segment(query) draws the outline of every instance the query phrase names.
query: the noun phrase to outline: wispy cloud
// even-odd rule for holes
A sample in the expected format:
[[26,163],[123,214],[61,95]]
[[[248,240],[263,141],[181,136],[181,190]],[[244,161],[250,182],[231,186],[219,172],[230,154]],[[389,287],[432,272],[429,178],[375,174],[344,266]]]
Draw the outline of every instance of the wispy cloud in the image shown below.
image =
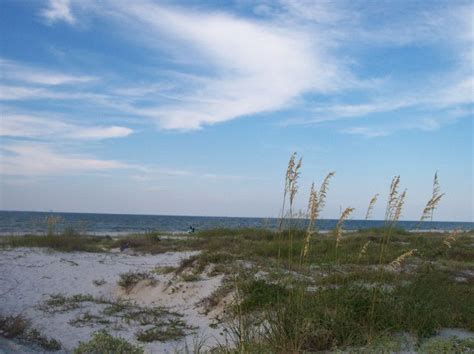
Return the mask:
[[72,84],[85,83],[97,80],[96,77],[84,75],[73,75],[56,72],[46,69],[37,68],[14,61],[2,58],[0,58],[0,66],[2,69],[2,80],[19,81],[17,82],[30,83],[44,85],[57,85]]
[[2,146],[0,150],[1,153],[0,158],[2,169],[2,175],[39,176],[72,174],[98,172],[121,169],[129,169],[134,167],[119,161],[111,160],[102,160],[76,154],[69,154],[58,151],[53,147],[46,144],[30,143],[15,143]]
[[73,16],[71,8],[71,0],[49,0],[47,7],[42,10],[40,14],[47,22],[51,24],[57,22],[63,21],[69,24],[73,24],[76,23],[76,18]]
[[[282,125],[308,125],[318,123],[367,117],[373,118],[372,123],[376,124],[382,114],[410,109],[414,109],[414,111],[402,114],[411,116],[412,121],[418,122],[422,121],[429,122],[425,117],[430,115],[439,116],[443,114],[446,119],[436,118],[438,129],[444,121],[452,121],[458,118],[472,115],[472,109],[468,109],[474,102],[474,76],[470,75],[459,77],[455,76],[444,78],[433,83],[434,88],[425,87],[417,89],[408,88],[400,92],[384,95],[374,100],[362,103],[343,103],[321,104],[310,109],[311,117],[307,118],[296,118],[285,121]],[[386,131],[378,128],[356,128],[343,129],[343,132],[347,132],[369,136],[384,136],[389,135]],[[406,130],[407,126],[399,123],[404,121],[404,118],[394,119],[395,126],[398,120],[399,127],[395,130]],[[417,124],[410,124],[409,128],[418,129]]]
[[[159,76],[171,79],[163,81],[101,90],[101,94],[90,92],[65,92],[55,89],[8,85],[0,89],[0,100],[22,100],[48,98],[62,100],[82,100],[155,121],[161,129],[190,130],[217,123],[267,112],[297,107],[306,118],[289,120],[284,124],[311,124],[350,118],[368,117],[409,108],[419,110],[424,116],[432,114],[437,110],[452,109],[473,103],[472,50],[473,40],[471,17],[473,5],[435,6],[431,12],[416,9],[403,18],[391,18],[387,20],[368,21],[369,16],[375,17],[387,7],[369,6],[363,12],[360,6],[346,2],[315,2],[303,0],[263,2],[253,7],[258,18],[240,17],[220,12],[206,12],[162,5],[146,0],[139,0],[129,3],[106,0],[100,3],[85,1],[77,7],[78,13],[73,17],[69,2],[51,2],[46,9],[58,9],[57,13],[65,14],[63,20],[67,22],[68,15],[76,22],[92,14],[114,25],[127,39],[146,46],[161,57],[164,50],[167,56],[177,64],[174,72]],[[341,54],[340,49],[352,45],[354,41],[361,47],[384,46],[399,47],[419,43],[440,43],[447,48],[455,48],[459,64],[455,69],[405,85],[400,82],[373,77],[361,80],[353,73],[354,59]],[[31,83],[38,82],[55,85],[71,82],[86,82],[92,78],[86,75],[20,75],[33,71],[16,66],[17,78],[30,78]],[[347,101],[337,96],[349,89],[365,90],[365,97],[377,97],[370,100]],[[305,101],[304,95],[308,93],[320,97],[336,97],[330,100]],[[380,136],[386,134],[376,129],[369,134]],[[130,35],[130,28],[143,35]]]
[[342,133],[354,135],[359,135],[368,138],[375,138],[388,136],[401,131],[417,130],[420,131],[429,132],[436,131],[442,128],[443,126],[451,124],[461,118],[472,118],[472,110],[468,109],[454,109],[445,111],[438,115],[415,117],[410,117],[393,122],[393,121],[383,124],[379,123],[368,125],[362,125],[348,127],[341,130]]
[[[262,112],[275,111],[292,105],[296,99],[306,92],[326,93],[361,84],[330,49],[320,34],[311,33],[270,21],[259,21],[217,12],[202,12],[176,7],[167,7],[143,0],[130,2],[125,7],[123,2],[105,1],[99,5],[95,4],[88,9],[98,16],[104,16],[105,21],[114,21],[115,25],[124,30],[124,37],[147,45],[159,55],[164,41],[170,57],[178,63],[182,63],[183,73],[196,70],[201,73],[194,78],[200,83],[195,85],[188,78],[175,79],[173,89],[159,95],[160,104],[143,105],[138,102],[132,102],[128,110],[136,115],[153,119],[163,129],[188,130]],[[131,98],[136,97],[136,91],[114,90]],[[129,36],[130,28],[135,28],[140,33],[147,33],[147,36]]]
[[53,137],[57,139],[83,139],[98,140],[103,139],[125,137],[133,133],[132,129],[126,127],[116,126],[88,126],[73,124],[60,120],[35,116],[30,115],[10,114],[4,114],[0,123],[0,136],[4,136],[20,138],[40,138]]

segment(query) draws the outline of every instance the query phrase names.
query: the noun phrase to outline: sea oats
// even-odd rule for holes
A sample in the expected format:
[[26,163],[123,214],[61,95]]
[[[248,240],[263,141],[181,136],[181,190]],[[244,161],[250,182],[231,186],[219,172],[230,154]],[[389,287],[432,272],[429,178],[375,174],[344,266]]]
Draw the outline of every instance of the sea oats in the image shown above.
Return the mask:
[[358,260],[359,262],[361,258],[367,253],[367,249],[369,245],[371,242],[370,240],[366,242],[361,249],[358,256]]
[[417,251],[417,249],[413,249],[403,254],[398,257],[393,261],[390,263],[390,267],[391,267],[396,270],[401,268],[406,259],[414,255]]
[[447,246],[449,248],[451,248],[453,243],[455,242],[458,236],[460,231],[459,229],[455,229],[443,240],[443,244]]
[[310,195],[308,205],[308,211],[309,221],[305,237],[304,246],[302,254],[303,261],[307,256],[312,236],[315,232],[313,228],[318,215],[318,195],[314,187],[314,181],[311,186]]
[[395,176],[392,180],[390,188],[389,197],[387,203],[385,218],[387,221],[391,220],[396,208],[398,197],[398,189],[400,181],[400,176]]
[[396,202],[395,211],[392,222],[397,222],[400,218],[403,206],[405,201],[406,195],[406,188],[399,197]]
[[322,210],[323,207],[324,209],[325,203],[325,202],[329,186],[330,179],[335,175],[335,171],[333,171],[328,174],[324,179],[321,185],[320,190],[318,194],[318,212]]
[[281,231],[283,225],[283,221],[285,217],[285,208],[287,199],[289,199],[290,207],[289,213],[289,217],[291,218],[293,201],[297,192],[298,188],[297,181],[300,174],[299,170],[302,164],[302,158],[299,159],[298,163],[294,162],[296,161],[297,152],[293,152],[288,163],[285,179],[285,183],[283,199],[281,212],[281,216],[279,224],[279,230]]
[[429,218],[432,222],[434,211],[444,195],[444,193],[440,194],[440,186],[438,178],[438,173],[436,172],[434,176],[433,185],[432,195],[430,199],[427,203],[424,209],[418,225]]
[[339,244],[342,236],[342,226],[344,222],[350,215],[354,210],[355,209],[351,207],[347,207],[342,213],[337,223],[335,228],[334,233],[336,240],[336,248]]
[[369,203],[369,205],[366,213],[365,220],[368,220],[370,217],[376,202],[379,195],[380,194],[375,194],[372,198]]

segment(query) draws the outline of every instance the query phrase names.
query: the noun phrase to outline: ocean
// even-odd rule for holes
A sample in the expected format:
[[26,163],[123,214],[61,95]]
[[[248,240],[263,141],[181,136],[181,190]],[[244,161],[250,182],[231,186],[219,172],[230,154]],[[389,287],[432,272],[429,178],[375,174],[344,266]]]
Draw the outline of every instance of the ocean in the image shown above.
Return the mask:
[[[185,232],[191,225],[197,230],[209,229],[218,227],[227,228],[276,228],[278,224],[278,219],[272,218],[226,217],[152,215],[112,214],[80,213],[36,212],[0,211],[0,235],[39,234],[46,232],[47,228],[46,217],[51,216],[59,217],[55,231],[60,232],[66,228],[71,227],[81,232],[98,235],[117,235],[131,233],[140,233],[152,231],[179,232]],[[420,226],[418,221],[399,221],[398,227],[408,230],[416,229],[445,231],[455,229],[474,230],[474,222],[423,222]],[[380,220],[347,220],[344,225],[344,229],[349,230],[364,229],[383,226],[384,222]],[[318,221],[318,230],[332,230],[338,220],[328,219]]]

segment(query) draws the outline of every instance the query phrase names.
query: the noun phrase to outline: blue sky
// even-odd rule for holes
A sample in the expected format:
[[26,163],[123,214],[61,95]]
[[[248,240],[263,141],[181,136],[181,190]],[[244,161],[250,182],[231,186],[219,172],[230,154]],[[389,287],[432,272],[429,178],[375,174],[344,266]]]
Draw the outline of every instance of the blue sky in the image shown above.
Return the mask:
[[387,191],[392,177],[399,174],[408,196],[402,219],[418,219],[431,193],[433,175],[437,170],[445,196],[434,217],[438,220],[473,221],[473,114],[474,7],[470,1],[315,1],[293,0],[267,1],[186,1],[0,0],[0,105],[1,109],[0,142],[0,210],[20,210],[239,216],[277,216],[281,202],[284,170],[292,150],[304,156],[297,207],[304,208],[312,180],[319,184],[329,171],[336,171],[322,217],[337,218],[342,207],[355,206],[354,218],[363,218],[370,198],[377,192],[381,196],[373,217],[382,219]]

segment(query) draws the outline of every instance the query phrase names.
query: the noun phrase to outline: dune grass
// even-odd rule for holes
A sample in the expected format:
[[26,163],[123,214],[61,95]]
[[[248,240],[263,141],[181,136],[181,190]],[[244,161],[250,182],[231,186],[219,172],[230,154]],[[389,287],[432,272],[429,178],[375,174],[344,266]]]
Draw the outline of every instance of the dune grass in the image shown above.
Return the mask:
[[128,342],[124,339],[120,337],[115,337],[110,334],[105,330],[101,330],[94,333],[90,341],[86,342],[81,342],[78,347],[74,350],[74,354],[101,354],[106,353],[129,354],[141,354],[145,351],[139,346],[134,345]]
[[[157,232],[131,235],[114,239],[66,234],[7,238],[4,244],[13,247],[46,247],[62,251],[106,252],[114,248],[127,248],[136,253],[158,254],[163,252],[196,250],[201,252],[183,260],[175,269],[156,269],[156,273],[174,272],[183,281],[196,281],[224,273],[224,284],[207,301],[209,307],[216,306],[223,297],[234,293],[234,300],[227,317],[223,319],[229,336],[227,344],[219,346],[218,352],[308,352],[339,350],[359,352],[393,350],[400,350],[396,337],[401,334],[410,336],[422,348],[432,348],[424,340],[446,326],[474,330],[474,232],[453,231],[448,233],[408,232],[397,225],[408,193],[402,189],[400,176],[394,176],[389,188],[383,227],[344,233],[344,223],[354,211],[349,205],[342,212],[335,229],[328,233],[318,231],[319,218],[326,202],[334,172],[329,173],[318,188],[312,184],[307,213],[296,212],[293,206],[299,190],[299,179],[302,162],[292,155],[286,171],[280,224],[277,230],[259,229],[231,229],[221,228],[200,231],[194,234],[171,237]],[[157,327],[139,332],[140,341],[165,340],[183,335],[185,328],[171,324],[165,329]],[[434,212],[443,196],[436,173],[433,184],[433,191],[420,218],[420,223],[433,217]],[[127,289],[152,275],[138,272],[123,274],[119,284]],[[370,201],[365,215],[368,220],[379,198],[377,194]],[[450,347],[455,342],[438,344]]]
[[32,247],[47,248],[64,252],[73,252],[77,251],[88,252],[102,252],[111,245],[111,239],[105,237],[82,235],[75,235],[71,236],[67,234],[52,234],[50,235],[35,235],[13,236],[2,238],[1,243],[2,246],[15,247]]
[[49,338],[45,336],[38,330],[32,327],[29,321],[21,315],[13,316],[4,316],[0,315],[0,335],[9,339],[15,339],[27,344],[32,344],[46,351],[59,351],[62,347],[60,342],[53,338]]
[[[324,205],[333,172],[329,173],[317,191],[313,183],[306,217],[310,220],[305,229],[295,226],[293,204],[298,188],[300,162],[293,154],[287,169],[281,223],[278,232],[255,230],[221,230],[199,234],[208,240],[202,252],[184,266],[204,268],[211,262],[227,263],[236,261],[246,261],[254,269],[234,278],[235,303],[229,331],[233,349],[226,352],[309,352],[329,350],[356,350],[369,351],[384,342],[375,352],[386,350],[383,346],[392,343],[397,334],[404,333],[414,338],[418,345],[444,327],[456,327],[474,331],[474,274],[471,267],[474,254],[473,232],[444,234],[428,233],[410,233],[397,227],[407,195],[406,190],[400,190],[400,176],[394,177],[389,189],[384,227],[351,233],[343,233],[343,222],[354,210],[349,206],[343,211],[334,231],[328,234],[318,234],[317,220]],[[436,174],[432,194],[423,212],[420,222],[431,217],[442,196]],[[377,198],[372,198],[366,215],[369,217]],[[228,257],[215,257],[223,251]]]

